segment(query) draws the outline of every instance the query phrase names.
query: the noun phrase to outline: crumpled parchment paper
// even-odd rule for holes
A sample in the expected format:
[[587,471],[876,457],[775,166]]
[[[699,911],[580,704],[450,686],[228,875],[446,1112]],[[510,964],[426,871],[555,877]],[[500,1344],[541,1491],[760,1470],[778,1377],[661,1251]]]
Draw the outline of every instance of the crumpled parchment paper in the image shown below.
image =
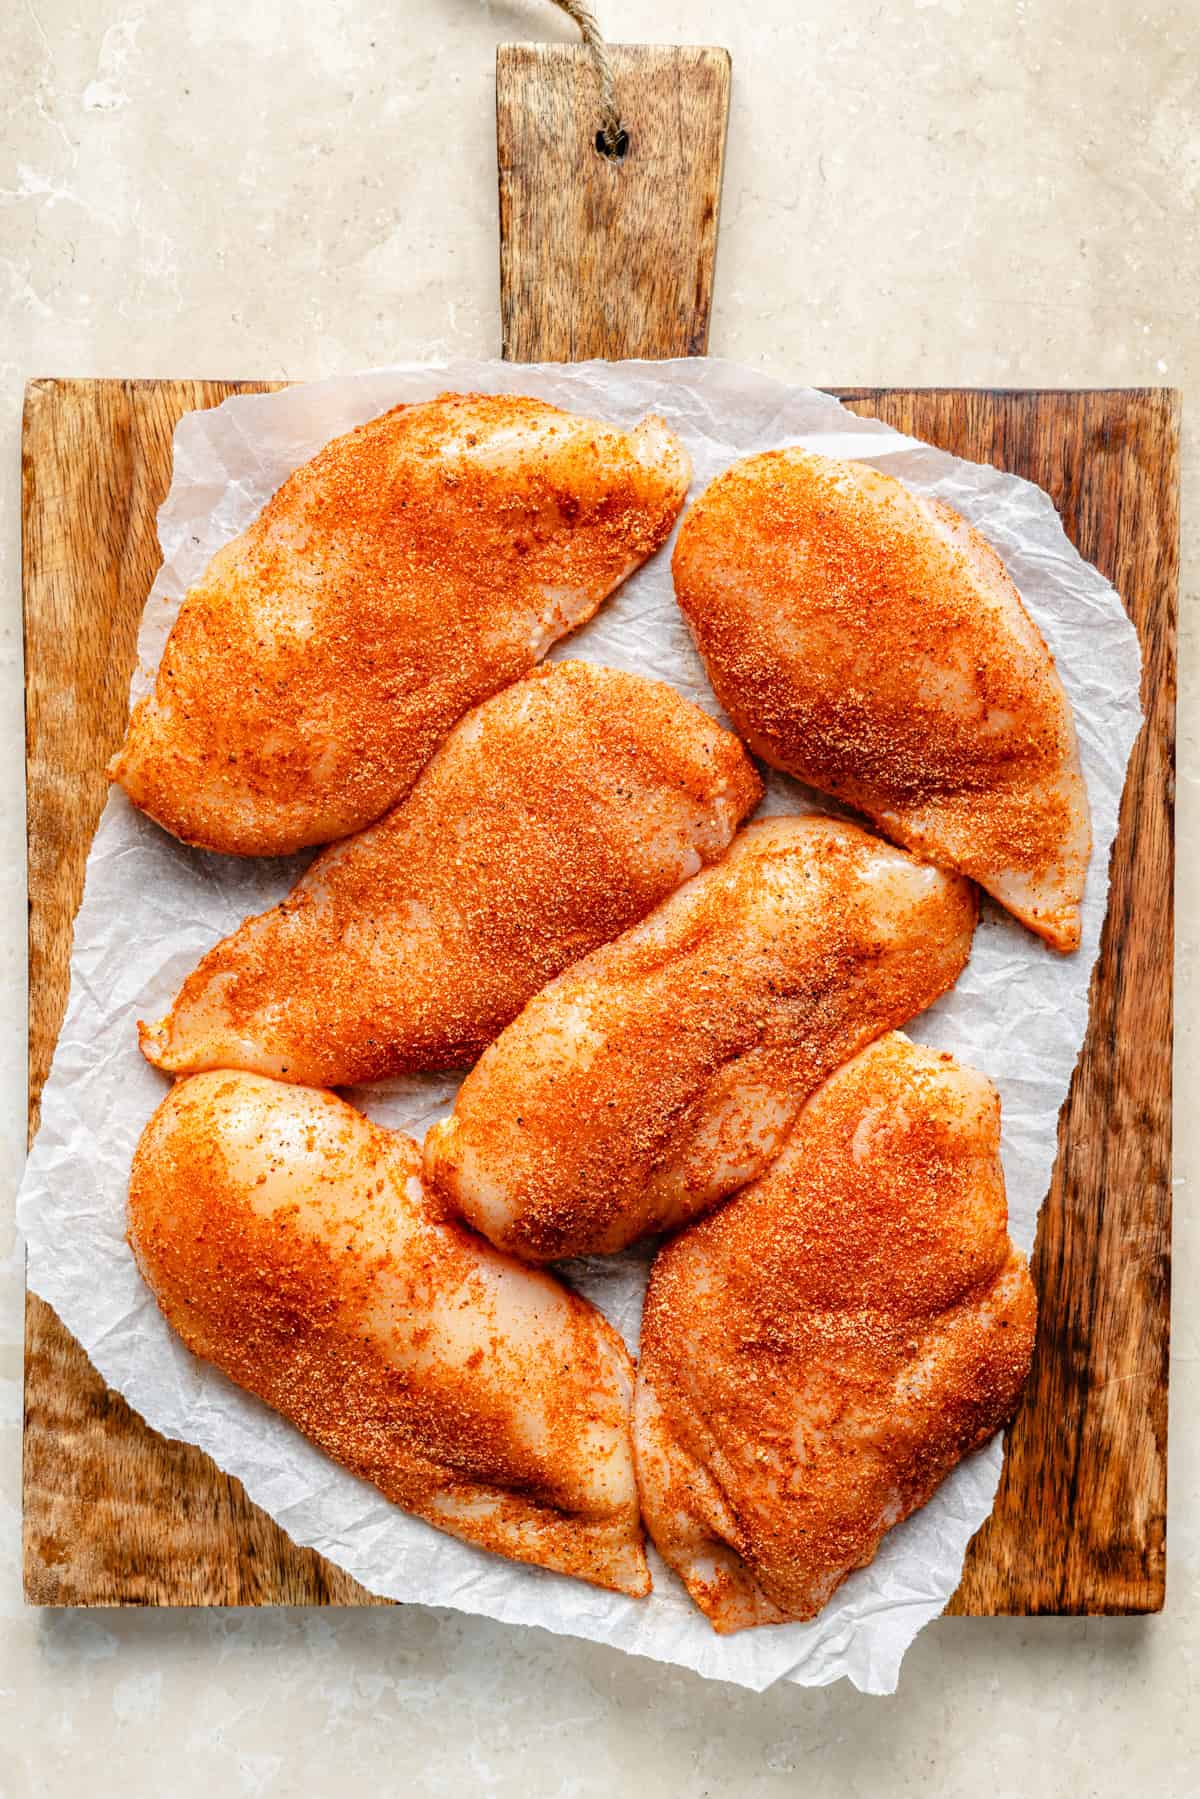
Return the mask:
[[[373,1592],[574,1634],[760,1690],[780,1678],[815,1686],[846,1676],[865,1692],[894,1691],[904,1650],[956,1589],[967,1543],[992,1506],[1002,1456],[999,1440],[959,1467],[930,1504],[889,1535],[873,1565],[853,1575],[816,1621],[718,1638],[655,1556],[653,1596],[638,1602],[493,1557],[432,1530],[329,1461],[280,1418],[190,1355],[171,1334],[139,1277],[124,1239],[126,1184],[135,1143],[166,1087],[137,1051],[135,1020],[158,1018],[201,953],[242,919],[282,898],[305,860],[242,862],[184,848],[112,792],[94,840],[75,936],[70,999],[18,1205],[31,1287],[55,1308],[104,1376],[160,1432],[201,1445],[296,1540],[338,1563]],[[147,685],[181,596],[223,542],[242,529],[289,472],[331,438],[394,404],[463,389],[525,393],[628,425],[657,410],[686,443],[696,465],[692,496],[737,456],[788,442],[870,463],[942,497],[980,528],[1001,554],[1058,661],[1078,722],[1095,834],[1080,952],[1063,959],[987,902],[971,959],[956,989],[911,1026],[909,1032],[985,1070],[1000,1087],[1012,1236],[1028,1251],[1055,1154],[1057,1116],[1086,1027],[1088,982],[1106,906],[1108,859],[1129,752],[1140,723],[1138,641],[1116,592],[1069,544],[1048,496],[1025,481],[945,454],[846,411],[832,398],[727,362],[512,366],[491,362],[409,365],[243,398],[182,418],[175,435],[174,479],[158,521],[164,561],[144,612],[135,693]],[[667,548],[631,579],[591,625],[556,649],[666,679],[714,712],[718,711],[673,600]],[[648,1251],[570,1264],[568,1275],[613,1318],[635,1350]],[[352,1095],[378,1119],[418,1135],[450,1106],[456,1081],[431,1076]],[[772,776],[766,809],[799,811],[820,803],[784,777]]]

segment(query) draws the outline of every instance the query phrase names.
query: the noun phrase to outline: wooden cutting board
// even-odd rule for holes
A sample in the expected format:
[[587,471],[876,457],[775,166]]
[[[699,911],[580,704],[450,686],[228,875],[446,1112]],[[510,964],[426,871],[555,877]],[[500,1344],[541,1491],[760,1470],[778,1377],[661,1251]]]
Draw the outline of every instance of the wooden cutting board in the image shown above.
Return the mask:
[[[1033,1263],[1042,1306],[1038,1350],[1021,1412],[1009,1436],[997,1509],[973,1542],[952,1610],[971,1613],[1136,1612],[1160,1608],[1164,1592],[1170,1196],[1172,842],[1178,492],[1178,397],[1155,389],[1074,393],[851,390],[846,403],[957,453],[1023,474],[1051,492],[1074,543],[1117,584],[1142,639],[1147,722],[1131,761],[1086,1043],[1060,1123],[1059,1156]],[[139,615],[159,561],[154,514],[169,484],[172,429],[184,411],[278,384],[254,382],[39,380],[28,386],[22,446],[30,923],[30,1133],[65,1007],[73,920],[81,897],[87,851],[105,797],[104,765],[122,737]],[[504,352],[512,358],[698,354],[707,344],[730,71],[721,49],[621,47],[612,54],[629,154],[603,159],[591,143],[594,72],[578,50],[505,46],[496,59]],[[25,1595],[36,1604],[377,1604],[341,1570],[298,1547],[197,1449],[158,1437],[108,1389],[49,1307],[31,1295],[27,1305],[24,1460]]]
[[[1024,1405],[1009,1438],[997,1510],[974,1541],[952,1609],[972,1613],[1133,1612],[1159,1609],[1164,1595],[1169,1270],[1173,736],[1175,679],[1178,412],[1174,394],[1145,390],[1080,393],[857,390],[842,394],[851,406],[957,453],[1021,473],[1049,490],[1076,545],[1117,584],[1142,638],[1147,723],[1133,755],[1112,868],[1112,894],[1084,1049],[1061,1121],[1059,1157],[1033,1263],[1042,1308],[1038,1348]],[[88,846],[105,797],[104,764],[122,736],[138,619],[159,560],[154,515],[169,483],[171,431],[182,413],[270,383],[42,381],[29,385],[25,415],[23,508],[30,918],[30,1131],[65,1005],[71,937]],[[197,1449],[157,1437],[103,1383],[50,1308],[30,1295],[27,1312],[24,1490],[26,1598],[37,1604],[372,1603],[342,1571],[297,1546]]]

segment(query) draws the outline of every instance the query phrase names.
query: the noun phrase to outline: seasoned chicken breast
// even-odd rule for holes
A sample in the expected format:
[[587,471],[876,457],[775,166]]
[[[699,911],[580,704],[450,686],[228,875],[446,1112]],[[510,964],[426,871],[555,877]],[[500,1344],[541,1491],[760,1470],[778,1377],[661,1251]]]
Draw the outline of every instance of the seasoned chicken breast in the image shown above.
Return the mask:
[[456,727],[408,796],[377,825],[321,855],[281,905],[248,921],[206,955],[159,1026],[142,1029],[142,1049],[153,1063],[176,1074],[227,1065],[315,1085],[343,1086],[411,1071],[468,1065],[546,982],[579,957],[645,915],[683,880],[722,854],[762,787],[738,741],[665,684],[586,663],[565,662],[537,671],[483,704]]
[[1037,1310],[1027,1265],[1008,1240],[996,1094],[984,1077],[895,1033],[879,1040],[831,1077],[806,1105],[784,1149],[767,1173],[716,1214],[670,1240],[654,1263],[644,1311],[635,1412],[635,1446],[644,1517],[656,1546],[718,1631],[814,1617],[852,1570],[872,1561],[887,1530],[925,1503],[961,1457],[983,1444],[1013,1413],[1029,1368]]
[[371,823],[406,793],[448,730],[472,705],[526,673],[556,640],[591,617],[605,598],[666,539],[691,478],[688,456],[659,418],[648,418],[631,433],[524,397],[448,394],[432,402],[395,409],[332,442],[287,480],[248,529],[220,550],[184,601],[165,648],[153,693],[134,708],[126,740],[108,771],[138,806],[186,842],[241,855],[277,854],[341,838]]
[[923,857],[967,874],[1056,949],[1071,951],[1080,939],[1080,906],[1091,843],[1088,807],[1071,709],[1048,649],[995,550],[951,508],[863,465],[784,448],[741,460],[708,487],[684,520],[672,562],[676,592],[718,696],[750,748],[773,765],[865,812],[884,833]]
[[430,1209],[422,1193],[417,1148],[407,1137],[378,1128],[334,1095],[224,1071],[177,1083],[142,1136],[132,1167],[128,1236],[140,1268],[168,1320],[190,1349],[277,1410],[335,1460],[438,1529],[490,1550],[639,1597],[651,1587],[638,1517],[629,1424],[633,1369],[623,1343],[596,1310],[553,1279],[520,1266]]
[[803,1101],[831,1071],[873,1038],[923,1009],[956,980],[968,956],[975,920],[975,892],[966,881],[923,864],[852,825],[817,817],[785,817],[750,825],[722,862],[700,874],[631,931],[568,969],[533,999],[481,1059],[460,1089],[452,1116],[432,1129],[425,1145],[425,1178],[444,1200],[493,1242],[534,1262],[619,1249],[645,1234],[682,1224],[752,1179],[775,1155]]

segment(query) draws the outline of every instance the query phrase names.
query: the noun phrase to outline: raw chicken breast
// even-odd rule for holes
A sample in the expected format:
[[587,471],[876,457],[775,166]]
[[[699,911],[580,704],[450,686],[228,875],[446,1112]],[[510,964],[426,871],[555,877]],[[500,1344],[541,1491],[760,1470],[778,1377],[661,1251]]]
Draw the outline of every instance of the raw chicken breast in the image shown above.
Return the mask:
[[134,1159],[129,1200],[129,1238],[140,1268],[169,1322],[191,1350],[278,1411],[335,1460],[431,1525],[484,1548],[638,1597],[651,1587],[638,1516],[630,1437],[632,1365],[622,1342],[596,1310],[553,1279],[520,1266],[430,1209],[422,1193],[417,1147],[403,1135],[381,1129],[332,1095],[240,1073],[211,1073],[178,1083],[148,1125]]
[[885,1532],[926,1502],[959,1459],[984,1443],[1012,1415],[1029,1369],[1037,1306],[1027,1267],[1008,1239],[996,1093],[982,1076],[895,1033],[875,1043],[830,1079],[810,1100],[771,1170],[720,1211],[671,1240],[655,1260],[644,1310],[635,1412],[635,1443],[644,1517],[656,1546],[718,1631],[814,1617],[851,1571],[873,1560]]
[[665,684],[581,662],[564,662],[535,672],[479,707],[457,726],[406,799],[376,826],[322,854],[280,906],[248,921],[207,955],[184,985],[167,1019],[141,1032],[144,1053],[174,1074],[228,1065],[314,1085],[344,1086],[401,1073],[468,1065],[544,984],[569,964],[645,915],[686,878],[721,855],[762,790],[737,740]]
[[924,857],[968,875],[1057,950],[1079,945],[1081,900],[1091,845],[1089,813],[1071,710],[1050,653],[997,554],[953,509],[861,464],[785,449],[739,461],[707,488],[683,522],[672,561],[676,592],[720,701],[751,748],[769,763],[865,812],[884,833]]
[[432,1129],[425,1147],[425,1178],[451,1207],[497,1244],[534,1262],[620,1249],[642,1235],[682,1224],[751,1180],[775,1155],[805,1099],[833,1069],[881,1033],[911,1018],[955,982],[969,953],[976,913],[974,888],[847,824],[820,817],[780,817],[747,827],[719,865],[699,875],[636,927],[571,968],[536,996],[484,1055],[460,1089],[452,1116]]
[[448,730],[472,705],[526,673],[556,640],[591,617],[604,599],[665,540],[682,503],[691,471],[686,453],[660,420],[649,417],[631,433],[523,397],[448,394],[430,403],[397,408],[331,443],[287,480],[247,530],[219,551],[185,599],[166,646],[152,695],[138,703],[110,772],[138,806],[186,842],[241,855],[278,854],[343,837],[374,821],[408,790]]

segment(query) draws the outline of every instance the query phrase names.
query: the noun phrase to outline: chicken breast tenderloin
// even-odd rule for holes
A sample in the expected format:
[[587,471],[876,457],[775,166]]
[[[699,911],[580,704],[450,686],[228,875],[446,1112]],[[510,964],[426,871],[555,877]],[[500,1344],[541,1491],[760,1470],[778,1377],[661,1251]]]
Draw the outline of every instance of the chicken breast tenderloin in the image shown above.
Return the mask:
[[852,1571],[872,1561],[886,1532],[927,1501],[958,1460],[984,1443],[1012,1415],[1029,1369],[1037,1307],[1027,1265],[1008,1240],[996,1094],[984,1077],[895,1033],[879,1040],[837,1073],[810,1099],[783,1151],[767,1173],[716,1214],[671,1239],[654,1262],[644,1310],[635,1412],[635,1444],[644,1518],[657,1548],[719,1632],[813,1617]]
[[886,835],[928,859],[967,874],[1053,947],[1066,952],[1079,945],[1081,901],[1091,844],[1089,814],[1072,713],[1051,655],[995,550],[953,509],[859,463],[835,461],[791,447],[744,459],[716,479],[688,512],[672,557],[676,592],[718,697],[751,749],[769,763],[865,812]]
[[243,855],[279,854],[341,838],[373,822],[409,788],[451,726],[474,704],[526,673],[556,640],[591,617],[604,599],[667,538],[691,479],[688,456],[659,418],[648,418],[631,433],[524,397],[449,394],[428,403],[399,407],[335,440],[291,475],[247,529],[219,551],[184,600],[163,654],[152,694],[138,703],[109,775],[158,823],[192,845]]
[[142,1051],[159,1067],[177,1074],[227,1065],[314,1085],[343,1086],[418,1070],[469,1065],[542,986],[572,962],[638,920],[689,876],[721,854],[762,791],[756,772],[735,738],[665,684],[583,662],[563,662],[535,672],[477,708],[455,728],[406,799],[379,824],[321,854],[281,905],[247,921],[203,958],[160,1025],[141,1028]]
[[806,1098],[832,1070],[876,1036],[919,1012],[956,981],[969,952],[977,909],[971,884],[920,862],[852,825],[817,817],[777,817],[745,828],[722,863],[696,877],[640,924],[569,969],[537,995],[483,1056],[460,1089],[452,1115],[429,1132],[424,1155],[425,1178],[446,1203],[495,1243],[534,1262],[619,1249],[645,1234],[683,1224],[753,1178],[774,1156]]
[[134,1159],[129,1196],[129,1238],[139,1266],[167,1319],[190,1349],[281,1413],[332,1458],[435,1527],[489,1550],[638,1597],[651,1588],[639,1522],[630,1437],[632,1365],[622,1341],[595,1309],[550,1277],[514,1263],[430,1208],[421,1191],[418,1150],[409,1138],[378,1128],[335,1096],[240,1073],[211,1073],[177,1083],[146,1128]]

